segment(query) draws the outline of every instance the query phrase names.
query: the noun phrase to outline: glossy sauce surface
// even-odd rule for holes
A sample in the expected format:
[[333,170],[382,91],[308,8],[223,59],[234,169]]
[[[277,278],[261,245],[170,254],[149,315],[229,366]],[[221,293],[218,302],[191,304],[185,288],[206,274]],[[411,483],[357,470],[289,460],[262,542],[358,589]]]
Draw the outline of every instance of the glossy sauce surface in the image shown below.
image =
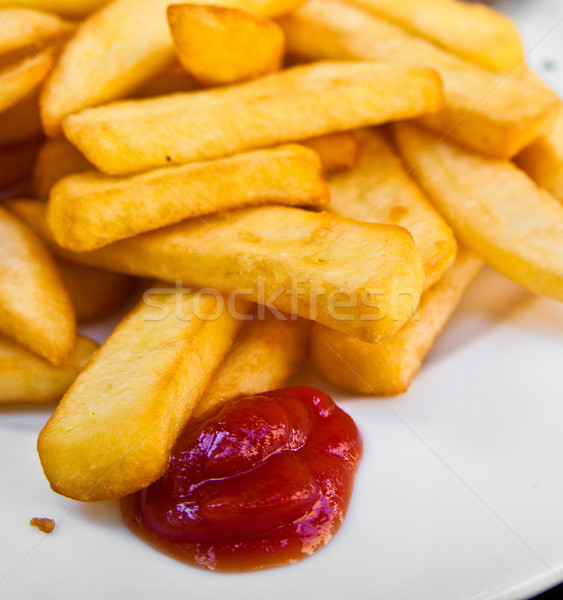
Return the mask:
[[355,472],[361,455],[361,438],[353,420],[324,393],[313,388],[296,387],[277,390],[227,403],[218,414],[194,428],[187,429],[176,444],[167,473],[151,486],[122,500],[122,511],[126,525],[151,544],[184,561],[212,570],[248,570],[290,563],[310,555],[329,541],[342,522],[351,494]]

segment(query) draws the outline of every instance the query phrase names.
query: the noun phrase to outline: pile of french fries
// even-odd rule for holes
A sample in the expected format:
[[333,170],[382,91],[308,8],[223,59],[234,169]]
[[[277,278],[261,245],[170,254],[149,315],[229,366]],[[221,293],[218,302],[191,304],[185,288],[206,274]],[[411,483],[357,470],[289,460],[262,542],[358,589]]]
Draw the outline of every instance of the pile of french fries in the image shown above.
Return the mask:
[[[82,502],[120,497],[146,487],[164,473],[175,441],[188,422],[207,416],[228,400],[282,386],[308,357],[324,379],[351,392],[376,396],[404,393],[483,262],[533,292],[563,301],[563,113],[560,100],[527,68],[518,32],[506,17],[485,6],[454,0],[231,0],[171,5],[169,0],[90,0],[0,0],[0,185],[6,199],[0,210],[0,402],[61,402],[39,436],[37,451],[53,490]],[[76,321],[97,320],[127,305],[135,287],[142,296],[101,347],[76,333]]]

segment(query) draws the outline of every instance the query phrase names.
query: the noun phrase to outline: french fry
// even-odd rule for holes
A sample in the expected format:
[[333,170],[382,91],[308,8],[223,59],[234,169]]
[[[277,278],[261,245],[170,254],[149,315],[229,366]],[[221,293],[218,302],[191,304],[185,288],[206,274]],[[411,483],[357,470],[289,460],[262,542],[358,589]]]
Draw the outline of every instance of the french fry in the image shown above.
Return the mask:
[[6,110],[0,113],[0,146],[12,145],[41,137],[42,133],[38,102],[38,91],[35,92],[23,99]]
[[15,342],[0,335],[0,403],[45,403],[58,401],[63,395],[83,368],[98,345],[93,341],[83,336],[78,335],[71,353],[65,361],[58,366],[54,366],[36,356]]
[[563,204],[563,109],[556,120],[547,132],[522,151],[515,159],[516,164],[522,169],[540,186],[552,193],[559,201]]
[[71,302],[54,261],[34,234],[22,223],[2,207],[0,209],[0,238],[3,242],[0,246],[0,332],[20,343],[21,345],[55,365],[61,364],[71,352],[74,345],[75,333],[75,319]]
[[[141,9],[137,0],[113,0],[89,17],[82,23],[73,39],[67,44],[53,73],[47,80],[42,92],[41,105],[42,118],[45,132],[52,137],[59,135],[65,117],[88,107],[100,105],[126,96],[173,62],[174,55],[173,44],[166,17],[166,10],[171,0],[144,0]],[[303,0],[200,0],[199,4],[216,3],[243,8],[271,16],[277,16],[291,10]]]
[[358,162],[359,154],[359,144],[354,134],[349,131],[342,131],[323,135],[301,141],[300,143],[314,150],[320,156],[323,171],[328,174],[351,168]]
[[57,261],[65,286],[69,292],[78,322],[87,322],[103,318],[122,305],[131,295],[135,286],[135,279],[128,276],[78,264],[59,258]]
[[387,121],[412,117],[442,108],[441,84],[435,72],[431,70],[371,63],[334,62],[301,66],[275,73],[251,82],[214,90],[165,96],[150,100],[124,101],[70,116],[64,123],[65,136],[100,170],[112,175],[127,174],[155,167],[212,159],[246,150]]
[[320,160],[313,150],[293,144],[245,153],[209,162],[170,167],[124,178],[109,177],[96,171],[89,171],[64,178],[52,188],[49,198],[47,220],[55,239],[59,245],[75,252],[92,250],[122,239],[182,221],[188,218],[236,208],[274,203],[297,206],[324,206],[328,199],[327,188],[322,176]]
[[37,53],[20,59],[12,63],[0,67],[0,112],[9,108],[32,93],[49,73],[55,62],[58,53],[57,49],[53,47],[49,47]]
[[164,69],[133,92],[129,97],[134,98],[144,98],[180,92],[192,91],[202,87],[191,75],[189,75],[177,60]]
[[441,216],[432,206],[424,194],[408,175],[405,165],[392,148],[381,131],[373,130],[367,130],[356,133],[360,146],[360,163],[352,170],[329,178],[331,201],[328,210],[334,214],[360,221],[398,225],[407,229],[413,237],[424,264],[425,274],[425,289],[435,283],[454,260],[456,252],[456,242],[452,232]]
[[304,319],[291,320],[288,315],[284,321],[266,309],[263,318],[259,319],[255,310],[253,320],[245,323],[239,333],[232,349],[226,356],[200,400],[194,412],[194,418],[202,418],[218,410],[221,405],[236,398],[248,396],[281,387],[303,362],[307,353],[311,322]]
[[460,248],[455,261],[436,284],[423,293],[417,315],[392,337],[377,344],[367,344],[355,338],[316,324],[313,328],[311,348],[312,363],[319,374],[331,383],[354,393],[387,396],[405,392],[420,368],[423,360],[451,316],[466,289],[480,270],[482,263],[471,251]]
[[56,182],[68,175],[92,169],[92,166],[77,149],[64,138],[46,139],[39,149],[36,162],[33,169],[33,189],[38,198],[47,198],[51,189]]
[[400,226],[360,223],[325,213],[315,213],[288,207],[265,207],[240,210],[207,218],[204,224],[198,218],[122,241],[94,251],[75,254],[56,247],[47,228],[43,203],[26,200],[10,200],[6,205],[21,218],[59,255],[80,263],[139,276],[157,277],[169,281],[183,281],[185,285],[196,287],[209,286],[224,292],[322,323],[373,343],[392,335],[409,319],[418,304],[424,281],[423,265],[410,234]]
[[[218,299],[214,295],[181,294],[173,289],[162,288],[158,292],[143,300],[128,314],[94,356],[62,399],[54,414],[39,435],[38,452],[45,473],[54,491],[77,500],[92,501],[121,497],[149,485],[165,472],[172,447],[193,411],[219,363],[232,344],[241,323],[220,307]],[[180,299],[181,314],[177,313]]]
[[78,1],[74,0],[0,0],[0,7],[15,7],[36,9],[76,18],[85,16],[103,4],[108,0],[82,0]]
[[230,84],[254,78],[278,70],[282,63],[285,45],[282,31],[274,21],[250,12],[221,6],[186,4],[177,4],[168,6],[167,15],[176,52],[184,68],[198,81],[207,85]]
[[402,154],[419,182],[453,229],[458,239],[499,272],[533,292],[558,300],[563,301],[563,206],[548,192],[537,187],[526,174],[510,162],[494,160],[472,153],[420,130],[410,124],[396,124],[395,129],[396,139]]
[[61,40],[71,35],[77,27],[72,23],[64,20],[53,14],[32,9],[15,7],[3,8],[0,3],[0,55],[5,55],[32,48],[36,50]]
[[561,105],[559,99],[534,76],[521,70],[508,74],[493,73],[467,62],[435,46],[426,40],[409,34],[400,27],[338,0],[310,0],[303,8],[279,21],[284,30],[288,50],[309,59],[347,59],[385,61],[396,64],[412,66],[416,65],[434,68],[440,74],[444,87],[446,107],[442,111],[421,117],[421,124],[443,134],[448,134],[451,139],[489,156],[504,158],[512,157],[539,135],[549,124]]
[[31,174],[36,157],[41,143],[40,140],[31,140],[8,146],[0,147],[0,190],[27,179]]
[[506,71],[514,68],[524,60],[524,51],[518,30],[509,17],[484,4],[464,2],[457,0],[400,0],[349,0],[354,4],[376,15],[393,21],[410,31],[424,37],[469,61],[491,70]]

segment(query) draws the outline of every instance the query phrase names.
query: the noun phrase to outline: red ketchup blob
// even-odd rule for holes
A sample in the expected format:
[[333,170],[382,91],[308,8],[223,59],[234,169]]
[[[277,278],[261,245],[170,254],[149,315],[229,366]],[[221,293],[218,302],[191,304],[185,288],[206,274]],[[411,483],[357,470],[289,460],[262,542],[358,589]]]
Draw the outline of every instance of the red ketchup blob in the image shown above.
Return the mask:
[[185,431],[175,446],[166,474],[152,485],[122,500],[122,514],[128,527],[152,545],[184,561],[212,570],[249,570],[291,563],[310,555],[328,542],[342,522],[350,499],[355,472],[361,455],[361,438],[353,420],[322,391],[306,387],[293,387],[268,392],[228,403],[217,414],[198,426]]

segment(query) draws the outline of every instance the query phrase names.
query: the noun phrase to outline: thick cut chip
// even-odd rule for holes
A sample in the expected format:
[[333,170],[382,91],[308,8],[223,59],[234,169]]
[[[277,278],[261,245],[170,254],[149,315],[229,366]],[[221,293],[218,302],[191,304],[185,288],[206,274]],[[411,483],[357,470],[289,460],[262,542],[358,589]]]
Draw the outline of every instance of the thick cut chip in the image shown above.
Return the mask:
[[406,228],[413,237],[424,264],[425,272],[425,289],[434,284],[453,261],[456,253],[456,242],[452,232],[441,216],[433,207],[424,194],[408,175],[405,165],[386,140],[382,132],[373,129],[356,133],[360,143],[360,162],[353,170],[334,176],[328,181],[331,195],[330,212],[359,221],[399,225]]
[[0,299],[0,332],[17,341],[23,346],[56,365],[60,364],[68,357],[74,345],[75,333],[75,318],[71,302],[56,265],[47,251],[33,233],[22,223],[3,208],[0,208]]
[[0,147],[0,191],[12,185],[25,181],[31,174],[41,142],[38,140],[31,140],[12,145]]
[[231,350],[224,359],[198,404],[194,413],[194,418],[204,417],[218,410],[221,405],[233,399],[253,395],[283,386],[289,377],[297,370],[304,360],[307,352],[311,322],[302,318],[294,319],[281,313],[274,314],[265,307],[261,306],[259,311],[254,312],[252,321],[245,322]]
[[129,299],[135,287],[135,279],[129,276],[78,264],[59,258],[57,262],[65,285],[70,295],[78,321],[87,322],[103,318],[121,306]]
[[517,28],[509,17],[483,4],[466,2],[458,0],[375,0],[351,0],[351,2],[377,15],[391,20],[412,32],[423,36],[440,46],[460,56],[485,68],[500,71],[507,71],[519,65],[524,59],[523,47]]
[[522,70],[508,74],[496,73],[483,69],[437,47],[424,39],[411,35],[398,26],[338,0],[310,0],[302,9],[279,21],[285,33],[288,50],[309,59],[345,59],[387,61],[391,63],[412,66],[416,65],[434,68],[440,75],[443,82],[446,105],[443,111],[420,118],[425,125],[477,151],[500,158],[508,158],[514,155],[541,133],[549,124],[560,105],[559,99],[532,74]]
[[53,47],[49,47],[35,54],[19,59],[14,62],[0,67],[0,112],[9,108],[32,93],[48,74],[55,63],[58,51]]
[[96,343],[85,337],[77,335],[73,350],[67,359],[58,366],[54,366],[36,356],[15,342],[0,335],[0,403],[34,403],[53,402],[59,400],[85,366],[93,352],[98,347]]
[[359,154],[359,145],[354,133],[348,131],[332,133],[304,140],[300,143],[314,150],[320,157],[323,170],[326,173],[332,173],[351,168],[358,162]]
[[121,178],[107,176],[93,170],[68,177],[58,182],[51,190],[48,207],[48,222],[57,244],[76,252],[96,249],[118,240],[163,227],[196,216],[201,216],[230,209],[267,204],[319,207],[325,205],[328,199],[327,188],[322,176],[320,160],[314,151],[298,145],[288,145],[236,155],[214,161],[164,168],[138,175]]
[[132,98],[145,98],[174,93],[190,91],[200,89],[201,85],[190,75],[188,74],[179,62],[176,59],[174,62],[134,91],[129,97]]
[[82,17],[88,14],[103,4],[107,2],[107,0],[12,0],[0,0],[0,7],[14,7],[38,9],[71,17]]
[[455,261],[436,284],[423,293],[419,309],[414,317],[394,336],[377,344],[367,344],[355,338],[316,324],[313,328],[311,351],[313,365],[319,374],[332,383],[354,393],[387,396],[405,392],[419,370],[423,360],[454,311],[466,289],[480,270],[482,263],[472,252],[460,248]]
[[156,167],[211,159],[254,148],[392,120],[407,118],[438,110],[442,107],[441,82],[433,70],[359,62],[328,62],[291,68],[251,82],[214,90],[165,96],[154,99],[121,102],[70,116],[64,123],[65,134],[100,170],[110,174],[125,174]]
[[157,479],[165,472],[172,447],[190,416],[221,360],[232,344],[241,322],[233,318],[214,295],[192,294],[161,286],[136,306],[118,326],[92,359],[63,398],[57,409],[40,434],[38,441],[38,452],[46,476],[55,491],[76,500],[93,501],[121,497],[145,487]]
[[[41,137],[42,133],[38,102],[38,93],[36,91],[8,109],[0,113],[0,146],[4,146],[18,143]],[[1,168],[5,168],[3,164]]]
[[400,150],[420,184],[452,227],[458,239],[477,253],[496,270],[532,291],[563,302],[563,206],[548,192],[537,187],[526,174],[510,162],[488,159],[446,142],[409,124],[397,124],[394,129]]
[[169,6],[167,11],[169,23],[177,55],[185,69],[197,80],[204,84],[211,85],[230,84],[254,78],[278,70],[282,63],[285,46],[283,34],[279,26],[273,20],[242,10],[212,5],[179,4]]
[[120,272],[172,281],[183,281],[185,285],[215,287],[221,291],[322,323],[373,343],[394,334],[410,317],[418,304],[424,281],[423,265],[410,234],[403,227],[356,222],[326,213],[315,213],[288,207],[266,207],[241,210],[208,218],[204,224],[198,218],[122,241],[94,251],[77,254],[66,251],[55,245],[47,227],[42,203],[21,200],[8,202],[8,206],[35,230],[54,251],[71,260]]
[[51,189],[56,182],[68,175],[92,169],[92,166],[76,148],[64,138],[47,139],[40,148],[33,171],[33,189],[38,198],[47,198]]
[[[99,105],[125,96],[150,79],[174,60],[173,44],[166,16],[166,10],[171,0],[143,0],[141,8],[137,0],[113,0],[83,22],[74,37],[65,47],[54,73],[49,77],[43,90],[41,105],[43,122],[46,133],[55,137],[60,131],[61,124],[66,116],[88,107]],[[255,11],[261,14],[276,16],[292,10],[300,4],[301,0],[200,0],[200,4],[217,3]]]
[[545,134],[539,137],[536,141],[526,148],[515,159],[517,165],[522,169],[540,186],[552,193],[559,201],[563,204],[563,109],[556,120]]

